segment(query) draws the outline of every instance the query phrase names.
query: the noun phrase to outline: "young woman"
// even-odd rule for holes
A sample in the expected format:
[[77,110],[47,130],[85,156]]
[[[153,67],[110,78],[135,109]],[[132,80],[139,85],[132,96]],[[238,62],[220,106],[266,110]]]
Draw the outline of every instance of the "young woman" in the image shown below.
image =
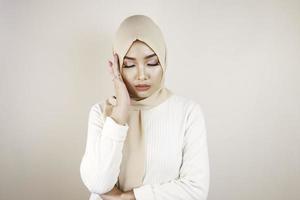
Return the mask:
[[94,104],[91,108],[89,113],[88,130],[86,148],[80,167],[81,179],[91,193],[90,199],[118,200],[122,199],[153,200],[205,200],[208,195],[210,176],[206,129],[204,117],[200,105],[193,100],[174,94],[164,86],[167,61],[167,49],[163,35],[159,27],[148,17],[144,15],[134,15],[127,18],[122,22],[115,35],[113,46],[114,61],[109,61],[109,68],[115,90],[115,96]]

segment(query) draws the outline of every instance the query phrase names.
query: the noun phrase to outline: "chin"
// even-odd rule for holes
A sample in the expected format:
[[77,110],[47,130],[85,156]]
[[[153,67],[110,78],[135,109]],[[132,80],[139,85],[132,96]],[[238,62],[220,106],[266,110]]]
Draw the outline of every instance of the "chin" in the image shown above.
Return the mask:
[[139,92],[141,91],[137,92],[136,93],[136,97],[139,98],[146,98],[150,96],[151,95],[149,91]]
[[146,98],[150,96],[149,94],[142,94],[138,93],[137,97],[142,98]]

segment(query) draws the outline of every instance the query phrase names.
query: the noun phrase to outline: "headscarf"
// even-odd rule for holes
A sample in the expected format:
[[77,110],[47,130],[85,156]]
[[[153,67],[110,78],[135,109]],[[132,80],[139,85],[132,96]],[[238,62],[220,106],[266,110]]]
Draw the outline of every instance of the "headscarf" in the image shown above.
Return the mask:
[[[144,130],[143,123],[143,115],[144,111],[157,106],[167,100],[172,94],[172,92],[164,86],[165,74],[167,62],[167,49],[163,35],[160,29],[152,19],[144,15],[132,15],[123,20],[116,32],[113,44],[113,53],[117,53],[119,57],[120,70],[122,73],[123,60],[134,41],[138,40],[147,44],[156,54],[162,67],[163,73],[159,89],[157,90],[147,98],[140,100],[136,100],[132,98],[129,107],[129,115],[127,123],[129,127],[126,138],[124,142],[122,153],[122,160],[120,166],[120,171],[117,184],[118,188],[125,192],[142,185],[144,180],[146,163],[146,151]],[[115,104],[108,99],[101,104],[104,111],[104,116],[109,116]]]

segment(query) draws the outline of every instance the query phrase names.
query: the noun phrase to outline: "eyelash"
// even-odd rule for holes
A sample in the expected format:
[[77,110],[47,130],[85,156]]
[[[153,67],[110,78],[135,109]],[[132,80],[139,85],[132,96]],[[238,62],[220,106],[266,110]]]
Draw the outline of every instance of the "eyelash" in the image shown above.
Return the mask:
[[[129,65],[131,66],[123,65],[125,69],[126,68],[130,68],[136,66],[134,65]],[[148,64],[148,66],[155,66],[159,65],[159,62],[158,62],[154,64]]]

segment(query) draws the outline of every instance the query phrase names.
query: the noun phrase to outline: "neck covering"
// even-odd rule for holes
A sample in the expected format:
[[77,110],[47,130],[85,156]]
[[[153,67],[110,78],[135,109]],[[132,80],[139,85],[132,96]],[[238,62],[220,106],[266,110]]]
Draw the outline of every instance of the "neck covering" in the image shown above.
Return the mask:
[[[134,41],[138,40],[145,43],[156,53],[163,71],[162,78],[160,84],[160,88],[148,97],[141,100],[136,100],[132,97],[130,98],[131,102],[129,106],[129,115],[127,123],[129,127],[126,138],[124,142],[122,153],[122,160],[120,166],[120,171],[117,184],[117,187],[123,191],[128,191],[133,189],[142,185],[145,175],[146,159],[145,136],[143,122],[143,115],[145,111],[157,106],[169,98],[172,94],[172,92],[164,86],[165,74],[167,62],[167,50],[162,32],[152,19],[144,15],[132,15],[123,20],[116,32],[113,44],[113,53],[117,53],[119,57],[120,71],[122,74],[123,59],[130,48]],[[107,100],[101,104],[104,112],[104,117],[111,115],[112,108],[115,104]]]

